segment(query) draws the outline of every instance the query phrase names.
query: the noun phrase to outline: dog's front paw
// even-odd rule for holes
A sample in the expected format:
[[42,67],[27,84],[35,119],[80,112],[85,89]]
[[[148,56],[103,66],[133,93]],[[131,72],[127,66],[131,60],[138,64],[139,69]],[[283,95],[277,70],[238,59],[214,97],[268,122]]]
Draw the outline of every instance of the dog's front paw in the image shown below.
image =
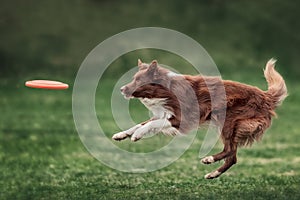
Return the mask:
[[132,135],[131,140],[133,142],[135,142],[141,139],[142,138],[138,135]]
[[210,164],[215,162],[213,156],[208,156],[202,159],[201,160],[202,163],[205,164]]
[[213,179],[219,177],[222,173],[216,170],[216,171],[206,174],[205,177],[207,179]]
[[113,139],[118,141],[126,139],[128,136],[128,134],[124,131],[113,135],[112,138]]

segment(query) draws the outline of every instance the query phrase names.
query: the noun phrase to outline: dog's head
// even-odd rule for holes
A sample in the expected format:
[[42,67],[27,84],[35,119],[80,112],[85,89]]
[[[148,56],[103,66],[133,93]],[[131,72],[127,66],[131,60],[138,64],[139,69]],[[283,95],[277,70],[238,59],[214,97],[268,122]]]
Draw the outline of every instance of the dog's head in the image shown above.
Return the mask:
[[156,60],[153,61],[149,64],[143,63],[139,58],[138,63],[139,70],[134,76],[132,82],[131,82],[126,85],[125,85],[120,89],[125,98],[130,99],[128,98],[138,97],[136,98],[143,97],[147,97],[149,98],[154,97],[154,93],[157,88],[167,85],[164,83],[168,82],[167,77],[168,70],[158,66],[158,64]]

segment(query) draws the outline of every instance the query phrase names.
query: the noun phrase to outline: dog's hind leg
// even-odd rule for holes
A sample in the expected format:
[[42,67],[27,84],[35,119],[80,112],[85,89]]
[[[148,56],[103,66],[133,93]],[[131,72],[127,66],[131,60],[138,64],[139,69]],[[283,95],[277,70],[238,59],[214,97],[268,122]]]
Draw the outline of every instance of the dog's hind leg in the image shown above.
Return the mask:
[[233,165],[237,162],[236,153],[237,151],[235,150],[233,154],[225,158],[225,163],[219,168],[217,170],[207,174],[205,176],[206,179],[211,179],[216,178],[218,177],[226,171]]
[[236,144],[235,144],[229,140],[226,140],[224,143],[224,147],[223,151],[214,155],[208,156],[201,159],[201,162],[204,164],[211,164],[215,162],[219,161],[234,154],[234,153],[236,149]]
[[271,122],[270,118],[264,117],[266,118],[257,118],[241,120],[237,122],[236,127],[235,135],[234,139],[236,143],[240,146],[245,146],[250,145],[255,141],[259,141],[261,138],[265,130],[270,126]]
[[235,142],[234,137],[235,134],[233,126],[234,127],[233,122],[229,124],[223,128],[222,133],[222,140],[224,144],[224,147],[223,151],[217,154],[203,158],[201,161],[205,164],[209,164],[220,160],[225,159],[225,162],[221,167],[214,171],[205,175],[206,180],[207,179],[211,179],[216,178],[226,171],[233,165],[237,162],[236,156],[238,144],[238,143]]
[[210,179],[215,178],[219,176],[226,171],[233,165],[237,162],[236,154],[238,146],[251,145],[255,140],[259,140],[263,134],[266,128],[268,128],[270,124],[270,120],[267,118],[256,118],[252,119],[248,119],[236,121],[234,128],[234,134],[228,135],[228,140],[223,138],[224,144],[224,149],[221,153],[202,159],[202,163],[209,164],[222,159],[225,159],[225,163],[217,170],[205,175],[205,178]]
[[224,159],[229,156],[233,155],[237,145],[234,142],[232,137],[233,135],[233,129],[231,123],[229,124],[228,122],[228,125],[224,127],[221,134],[223,143],[224,145],[223,151],[214,155],[208,156],[201,159],[201,162],[204,164],[210,164],[220,160]]
[[201,159],[201,162],[204,164],[211,164],[218,161],[225,159],[227,157],[232,156],[230,155],[234,154],[234,148],[230,141],[226,141],[224,145],[224,147],[223,151],[214,155],[205,157],[206,158]]

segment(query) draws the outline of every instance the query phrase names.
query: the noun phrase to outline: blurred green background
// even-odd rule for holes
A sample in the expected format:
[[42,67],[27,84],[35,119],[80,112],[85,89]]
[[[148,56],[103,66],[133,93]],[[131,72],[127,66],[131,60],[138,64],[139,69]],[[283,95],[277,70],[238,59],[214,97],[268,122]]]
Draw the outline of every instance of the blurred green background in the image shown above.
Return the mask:
[[[88,53],[100,42],[113,35],[131,28],[150,26],[164,27],[176,30],[188,35],[202,44],[216,62],[220,69],[230,73],[236,70],[255,70],[263,67],[267,59],[271,57],[277,58],[282,66],[280,70],[290,79],[297,79],[300,70],[297,63],[300,41],[299,30],[300,30],[298,9],[300,5],[297,1],[264,0],[260,1],[209,0],[191,1],[142,1],[68,0],[38,1],[32,0],[26,1],[14,0],[12,1],[1,1],[0,15],[1,37],[0,45],[1,77],[14,76],[21,78],[25,75],[41,74],[50,72],[54,76],[74,77],[81,63]],[[135,57],[132,61],[127,61],[136,63]],[[114,68],[117,73],[119,68]]]
[[[188,1],[170,0],[159,1],[117,0],[13,0],[9,1],[1,0],[0,13],[0,112],[0,199],[155,199],[300,199],[299,187],[300,183],[300,142],[299,109],[300,93],[299,81],[300,69],[298,65],[300,40],[300,1],[264,0],[259,1],[233,0],[192,0]],[[205,181],[202,176],[220,165],[204,166],[199,163],[198,154],[204,135],[200,133],[198,138],[184,156],[167,168],[152,173],[142,174],[120,173],[101,164],[88,153],[80,141],[74,125],[72,113],[72,87],[78,70],[82,61],[93,48],[110,36],[129,29],[148,26],[169,28],[184,33],[199,42],[208,52],[216,63],[223,78],[243,82],[267,89],[262,70],[269,58],[274,57],[278,59],[277,68],[287,82],[289,97],[278,110],[279,117],[264,137],[263,141],[248,149],[239,150],[238,164],[220,178],[213,181]],[[152,50],[142,50],[129,53],[116,60],[109,68],[99,86],[96,98],[96,109],[102,126],[109,137],[119,130],[112,117],[110,107],[111,92],[116,80],[125,72],[134,66],[139,58],[146,62],[156,59],[161,63],[172,66],[181,72],[194,73],[188,68],[185,61],[169,53]],[[127,141],[115,144],[127,150],[138,152],[147,152],[165,145],[171,138],[160,135],[135,143]],[[24,82],[30,79],[50,79],[63,81],[70,85],[70,89],[65,91],[51,91],[26,88]],[[138,101],[132,101],[130,110],[136,123],[148,117],[148,112]],[[213,152],[221,151],[222,145],[218,144]]]

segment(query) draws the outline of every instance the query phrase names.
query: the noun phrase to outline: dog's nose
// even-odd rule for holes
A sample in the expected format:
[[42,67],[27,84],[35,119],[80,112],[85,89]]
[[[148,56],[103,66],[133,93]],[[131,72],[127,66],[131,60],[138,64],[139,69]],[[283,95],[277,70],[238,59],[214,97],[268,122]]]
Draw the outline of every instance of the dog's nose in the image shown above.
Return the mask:
[[122,86],[120,89],[121,93],[123,93],[126,87],[127,86]]

